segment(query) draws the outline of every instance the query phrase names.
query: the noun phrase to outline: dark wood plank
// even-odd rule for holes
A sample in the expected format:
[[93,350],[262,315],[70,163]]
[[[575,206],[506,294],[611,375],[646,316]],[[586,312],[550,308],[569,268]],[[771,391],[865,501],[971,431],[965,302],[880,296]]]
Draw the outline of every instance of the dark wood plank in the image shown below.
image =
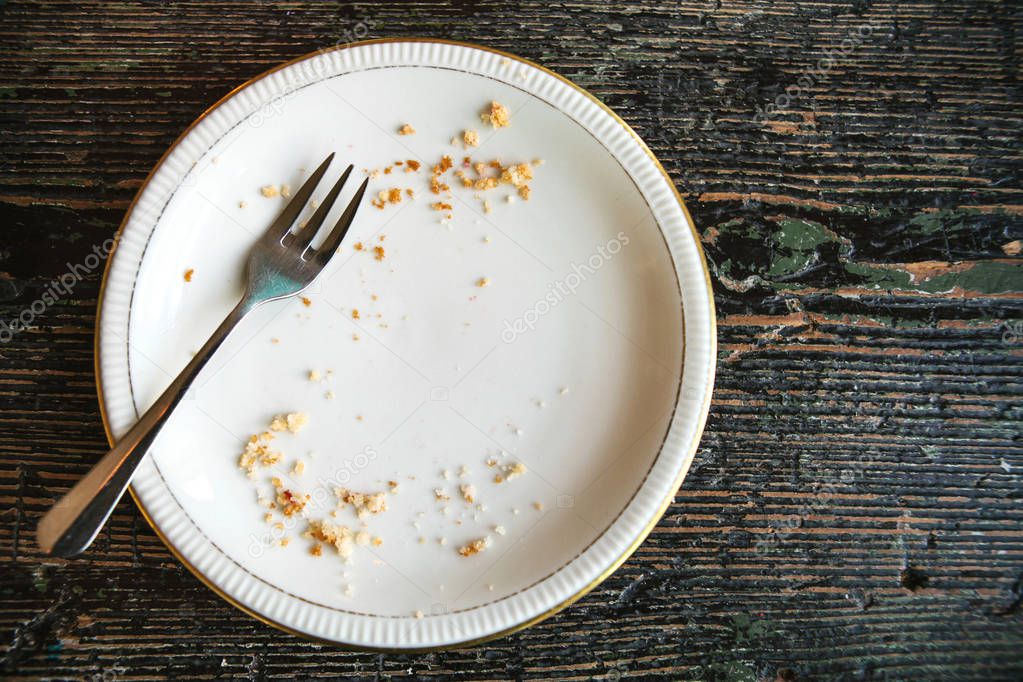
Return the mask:
[[[1023,311],[1020,48],[1023,14],[1013,0],[838,1],[506,2],[363,4],[200,2],[47,3],[12,0],[0,6],[0,321],[16,318],[58,276],[110,236],[148,169],[189,122],[236,84],[282,61],[352,38],[421,35],[469,40],[533,58],[591,89],[639,131],[675,178],[701,230],[713,272],[720,327],[720,366],[715,401],[697,462],[664,520],[631,560],[581,603],[535,628],[481,647],[428,655],[393,656],[342,651],[298,640],[263,626],[222,603],[174,560],[127,502],[83,561],[65,562],[40,558],[29,536],[42,511],[106,448],[94,391],[92,335],[100,272],[92,272],[0,349],[0,670],[9,679],[158,679],[364,677],[592,679],[1019,679],[1023,674],[1023,444]],[[768,111],[788,89],[788,106]]]

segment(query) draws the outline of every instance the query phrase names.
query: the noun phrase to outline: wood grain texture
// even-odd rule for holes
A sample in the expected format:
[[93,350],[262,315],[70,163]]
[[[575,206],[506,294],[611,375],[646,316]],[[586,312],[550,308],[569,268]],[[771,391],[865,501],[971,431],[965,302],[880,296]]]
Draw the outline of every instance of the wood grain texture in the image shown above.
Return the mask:
[[203,110],[240,82],[287,59],[356,37],[449,36],[523,54],[589,88],[633,125],[663,162],[690,206],[711,262],[719,317],[720,363],[714,404],[697,461],[667,515],[631,560],[582,602],[537,627],[484,646],[437,654],[400,656],[347,652],[298,640],[253,621],[219,600],[173,559],[129,502],[123,502],[87,557],[72,563],[41,558],[30,537],[39,516],[106,448],[94,390],[92,333],[101,272],[94,271],[0,347],[0,674],[8,679],[417,678],[428,679],[1020,679],[1023,675],[1023,265],[1021,7],[1014,0],[598,2],[594,1],[338,4],[295,2],[48,3],[12,0],[0,6],[0,318],[13,321],[59,276],[111,236],[144,176],[170,143]]

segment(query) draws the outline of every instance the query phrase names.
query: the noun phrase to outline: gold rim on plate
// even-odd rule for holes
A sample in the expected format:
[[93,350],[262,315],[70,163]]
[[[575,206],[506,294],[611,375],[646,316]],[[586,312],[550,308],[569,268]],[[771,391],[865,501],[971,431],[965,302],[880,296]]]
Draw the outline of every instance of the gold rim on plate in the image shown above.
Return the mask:
[[248,615],[268,625],[301,638],[346,649],[387,653],[420,653],[468,647],[494,640],[523,630],[552,616],[576,602],[605,580],[629,558],[649,535],[666,512],[686,476],[702,436],[710,404],[716,367],[716,317],[711,280],[700,238],[691,215],[669,174],[642,139],[623,119],[591,93],[562,76],[539,64],[505,51],[462,41],[427,38],[385,38],[343,44],[304,55],[276,66],[234,88],[209,107],[186,128],[167,149],[144,180],[129,207],[114,237],[115,243],[108,256],[99,292],[96,318],[94,368],[101,416],[107,439],[112,447],[115,443],[105,406],[100,365],[100,336],[102,307],[109,274],[120,238],[138,201],[156,172],[170,154],[198,124],[238,92],[280,70],[325,53],[374,44],[410,42],[446,44],[488,52],[532,67],[571,87],[592,101],[628,132],[653,163],[670,187],[687,220],[701,264],[708,297],[710,336],[710,359],[707,381],[708,389],[701,406],[695,435],[687,453],[686,462],[651,521],[618,558],[599,575],[575,594],[546,611],[512,627],[479,638],[438,646],[410,648],[359,646],[317,637],[272,620],[242,604],[213,583],[181,554],[155,524],[130,485],[129,492],[142,516],[173,556],[207,587],[227,602]]

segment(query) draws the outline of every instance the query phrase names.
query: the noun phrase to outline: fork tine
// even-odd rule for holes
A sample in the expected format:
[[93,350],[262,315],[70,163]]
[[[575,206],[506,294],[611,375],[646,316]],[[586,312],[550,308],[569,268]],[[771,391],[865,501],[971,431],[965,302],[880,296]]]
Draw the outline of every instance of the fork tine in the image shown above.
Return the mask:
[[287,233],[282,241],[283,245],[301,252],[308,246],[316,235],[353,169],[353,165],[349,165],[332,188],[324,200],[307,222],[297,233]]
[[335,154],[331,153],[310,176],[301,187],[274,222],[269,227],[264,236],[272,241],[279,241],[288,234],[292,225],[308,201],[312,193],[329,166]]
[[331,232],[315,252],[316,262],[322,266],[332,257],[344,238],[359,208],[368,185],[369,178],[365,178],[351,201],[345,209]]

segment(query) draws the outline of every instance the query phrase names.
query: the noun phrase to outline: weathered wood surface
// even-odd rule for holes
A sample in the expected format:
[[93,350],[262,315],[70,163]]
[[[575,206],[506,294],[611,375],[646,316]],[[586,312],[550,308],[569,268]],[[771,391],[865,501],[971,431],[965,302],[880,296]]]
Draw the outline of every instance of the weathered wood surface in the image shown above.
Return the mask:
[[[0,677],[94,679],[357,676],[477,679],[662,677],[668,679],[1020,679],[1023,674],[1023,308],[1020,61],[1023,14],[1014,0],[682,2],[496,2],[333,5],[297,2],[43,3],[13,0],[0,9],[0,320],[13,320],[55,278],[110,236],[147,171],[187,123],[236,84],[284,60],[351,38],[421,35],[460,38],[521,53],[589,87],[639,131],[665,164],[689,203],[712,264],[720,327],[720,363],[716,396],[698,459],[666,517],[632,559],[581,603],[529,631],[475,648],[430,655],[393,656],[342,651],[305,642],[265,627],[224,604],[177,563],[126,501],[87,557],[70,563],[40,558],[30,534],[41,513],[106,447],[93,388],[93,330],[100,271],[88,276],[0,350]],[[788,87],[788,102],[778,111],[765,111]]]

